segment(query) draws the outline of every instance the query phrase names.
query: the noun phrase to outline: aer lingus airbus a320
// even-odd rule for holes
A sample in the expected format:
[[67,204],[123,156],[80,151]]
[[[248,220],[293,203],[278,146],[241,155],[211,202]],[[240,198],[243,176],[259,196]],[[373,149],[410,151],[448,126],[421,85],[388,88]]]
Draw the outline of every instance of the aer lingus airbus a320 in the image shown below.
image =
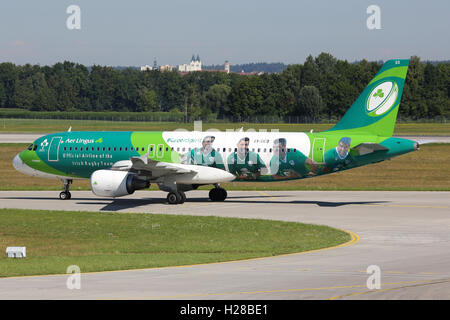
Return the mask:
[[64,132],[51,134],[41,137],[14,158],[13,165],[18,171],[37,177],[61,179],[65,188],[60,194],[61,199],[71,199],[69,188],[74,179],[90,179],[93,194],[105,197],[119,197],[131,194],[136,190],[148,188],[153,182],[162,190],[168,192],[167,201],[171,204],[183,203],[186,199],[185,192],[197,188],[201,185],[214,185],[209,194],[211,201],[224,201],[228,193],[218,184],[231,181],[262,181],[266,182],[307,178],[349,169],[389,159],[418,149],[418,144],[414,141],[392,137],[408,66],[410,60],[388,60],[339,122],[332,128],[324,132],[316,133],[278,132],[185,132],[180,131],[144,132]]

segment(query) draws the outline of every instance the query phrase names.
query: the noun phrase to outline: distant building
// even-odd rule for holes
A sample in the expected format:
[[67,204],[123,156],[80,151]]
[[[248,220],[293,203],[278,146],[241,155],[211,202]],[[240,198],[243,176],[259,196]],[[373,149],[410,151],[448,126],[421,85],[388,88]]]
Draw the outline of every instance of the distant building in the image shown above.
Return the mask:
[[195,55],[193,55],[189,64],[185,64],[181,65],[178,66],[178,71],[181,72],[185,72],[202,71],[202,63],[198,54],[196,58]]
[[169,65],[161,65],[159,69],[162,72],[168,71],[172,71],[174,67],[173,67]]
[[150,66],[148,65],[147,65],[143,66],[141,66],[140,69],[142,71],[150,71],[154,69]]
[[230,64],[228,60],[226,60],[224,66],[225,71],[228,73],[230,73]]

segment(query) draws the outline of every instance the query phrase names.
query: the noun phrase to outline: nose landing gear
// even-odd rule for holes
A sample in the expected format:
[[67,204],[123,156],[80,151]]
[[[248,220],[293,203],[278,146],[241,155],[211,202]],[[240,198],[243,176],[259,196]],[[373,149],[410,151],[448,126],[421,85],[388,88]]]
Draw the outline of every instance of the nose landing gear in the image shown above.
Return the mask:
[[70,188],[71,183],[72,185],[73,180],[62,180],[62,181],[64,185],[64,191],[59,194],[59,198],[62,200],[67,200],[71,199],[71,194],[69,190]]

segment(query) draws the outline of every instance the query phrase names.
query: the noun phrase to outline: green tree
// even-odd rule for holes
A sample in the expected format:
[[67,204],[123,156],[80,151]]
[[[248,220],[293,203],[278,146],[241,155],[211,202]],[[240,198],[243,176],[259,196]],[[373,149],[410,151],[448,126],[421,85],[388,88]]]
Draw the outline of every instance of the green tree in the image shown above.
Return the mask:
[[8,107],[16,106],[14,103],[14,92],[16,85],[15,83],[18,77],[18,72],[17,68],[14,64],[10,63],[0,63],[0,81],[3,85],[4,91],[4,98],[3,106]]
[[210,112],[223,115],[226,112],[225,107],[228,97],[232,89],[228,85],[222,84],[213,84],[205,94],[205,107],[210,110]]
[[312,86],[319,87],[320,83],[319,67],[317,65],[314,59],[311,55],[309,55],[306,60],[303,66],[301,76],[301,86]]
[[282,88],[283,92],[284,102],[281,107],[280,112],[280,117],[294,112],[299,109],[298,102],[299,104],[299,96],[301,88],[302,72],[304,66],[297,64],[295,65],[290,65],[280,74],[280,78],[282,83]]
[[5,107],[6,105],[7,98],[6,93],[6,91],[4,87],[3,83],[0,82],[0,107]]
[[411,118],[415,119],[425,117],[427,113],[427,108],[424,99],[422,99],[423,95],[424,70],[424,66],[420,62],[420,58],[416,56],[411,56],[410,61],[406,78],[402,96],[402,101],[401,106],[399,109],[399,113],[402,117]]
[[31,77],[29,77],[24,79],[18,80],[15,83],[13,99],[13,105],[20,108],[30,109],[33,107],[34,93],[33,82]]
[[189,85],[188,85],[186,90],[185,105],[188,121],[191,121],[200,119],[202,114],[202,97],[198,89],[195,85],[191,84]]
[[323,107],[323,102],[318,89],[313,86],[306,86],[301,89],[299,97],[299,114],[304,115],[310,118],[314,122],[318,120],[320,116],[320,113]]
[[136,111],[140,112],[144,111],[159,111],[158,97],[157,96],[156,92],[147,88],[142,88],[139,92],[138,94],[137,103],[136,102],[137,107]]

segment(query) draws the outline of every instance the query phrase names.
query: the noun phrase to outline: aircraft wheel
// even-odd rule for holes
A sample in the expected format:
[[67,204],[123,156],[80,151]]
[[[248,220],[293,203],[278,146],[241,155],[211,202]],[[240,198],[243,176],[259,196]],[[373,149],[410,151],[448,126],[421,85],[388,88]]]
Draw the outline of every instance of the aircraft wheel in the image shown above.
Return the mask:
[[179,203],[181,204],[185,202],[186,200],[186,196],[184,192],[180,191],[179,194],[180,194],[180,198],[181,198]]
[[69,192],[62,192],[59,194],[59,198],[62,200],[66,200],[71,199],[71,193]]
[[220,199],[220,201],[224,201],[227,197],[227,191],[225,189],[221,188],[219,188],[221,196]]
[[215,202],[219,201],[223,201],[226,199],[227,195],[227,193],[225,189],[221,188],[214,188],[210,190],[209,195],[210,200]]
[[182,198],[181,199],[181,195],[177,192],[170,192],[167,196],[167,200],[169,204],[179,204]]

